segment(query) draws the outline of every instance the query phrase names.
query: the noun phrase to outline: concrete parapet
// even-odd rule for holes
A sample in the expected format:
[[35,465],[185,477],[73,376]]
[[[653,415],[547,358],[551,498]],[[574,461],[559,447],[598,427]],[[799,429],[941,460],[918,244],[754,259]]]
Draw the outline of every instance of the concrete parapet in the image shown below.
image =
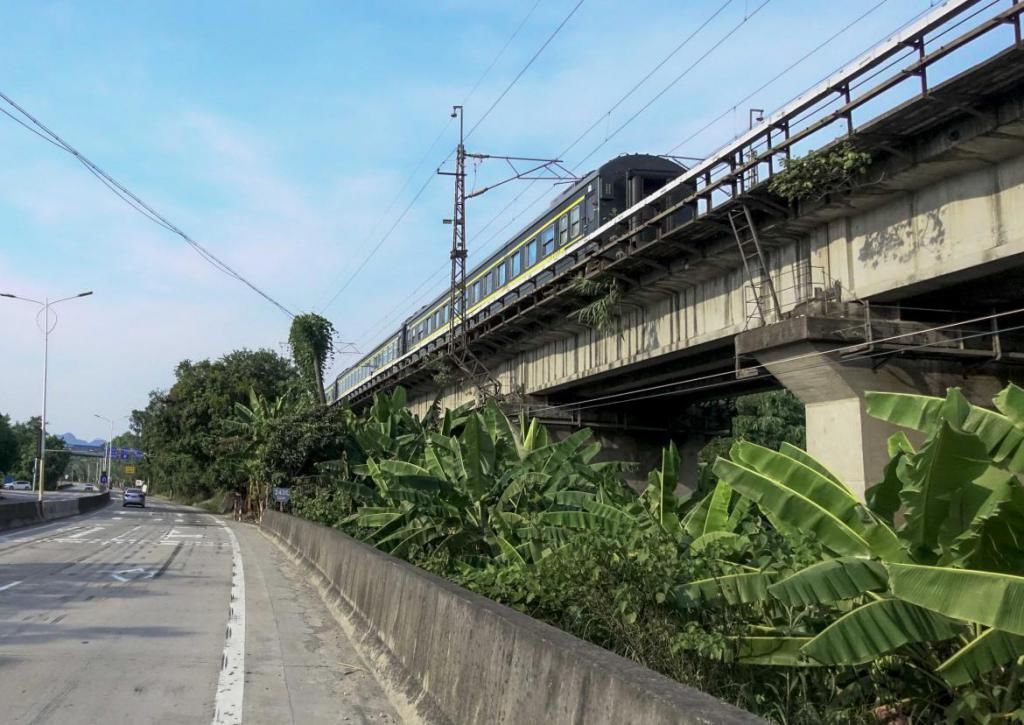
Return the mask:
[[104,492],[93,496],[84,496],[70,499],[46,500],[41,504],[37,501],[26,501],[0,505],[0,531],[13,529],[32,524],[71,516],[91,511],[106,505],[109,501],[109,493]]
[[261,525],[312,569],[359,634],[357,638],[375,661],[385,663],[386,679],[401,688],[425,721],[443,723],[584,723],[591,725],[634,723],[756,723],[758,718],[607,651],[462,588],[346,536],[340,532],[290,515],[267,511]]

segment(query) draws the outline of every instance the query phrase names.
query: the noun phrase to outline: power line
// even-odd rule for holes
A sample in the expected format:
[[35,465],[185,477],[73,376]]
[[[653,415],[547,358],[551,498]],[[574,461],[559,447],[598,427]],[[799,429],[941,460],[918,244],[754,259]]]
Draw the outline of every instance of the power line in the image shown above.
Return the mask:
[[[581,406],[611,401],[627,402],[632,396],[692,383],[697,383],[727,376],[735,376],[735,371],[724,371],[650,386],[627,392],[604,395],[567,403],[552,405],[537,409],[535,413],[566,408],[575,409]],[[956,327],[990,321],[1013,315],[1024,314],[1024,307],[969,319],[910,331],[872,340],[871,344],[880,344],[918,335],[933,333]],[[813,351],[774,361],[770,365],[776,366],[809,359],[814,359],[837,353],[855,351],[866,343],[852,343],[826,351]],[[746,371],[768,370],[768,364],[758,364],[743,369]],[[1012,331],[1014,328],[1006,330],[990,330],[982,334]],[[689,388],[680,392],[689,392],[694,389]]]
[[[490,63],[479,76],[462,102],[466,105],[528,21],[542,0],[536,0],[493,58]],[[384,212],[383,217],[388,217],[396,204],[419,172],[424,163],[451,126],[453,119],[449,118],[417,163]],[[414,198],[400,215],[399,220],[403,219],[422,194],[422,189]],[[325,305],[317,305],[322,311],[333,302],[340,293],[340,290]],[[454,151],[450,151],[441,164],[446,163]],[[385,240],[393,230],[394,224],[385,235]],[[435,178],[437,174],[431,173],[428,182]]]
[[579,0],[576,4],[553,31],[519,72],[499,95],[485,112],[470,129],[466,134],[467,140],[476,129],[481,125],[500,102],[516,84],[563,28],[583,4],[585,0]]
[[848,23],[811,50],[806,53],[770,79],[735,103],[714,119],[709,122],[668,151],[665,155],[669,156],[682,146],[724,118],[737,107],[764,90],[836,39],[841,35],[866,18],[888,2],[888,0],[882,0]]
[[294,317],[293,313],[212,253],[163,216],[140,198],[89,159],[5,94],[0,91],[0,97],[36,127],[37,131],[5,110],[5,114],[17,121],[24,127],[75,157],[91,173],[119,198],[148,219],[180,237],[194,249],[197,253],[218,270],[242,283],[290,317]]
[[[364,258],[357,268],[345,281],[341,287],[320,310],[325,311],[349,286],[379,250],[422,195],[437,174],[430,174],[413,198],[385,234]],[[508,93],[575,13],[585,0],[579,0],[569,13],[549,36],[515,77],[506,87],[485,113],[472,127],[466,137],[472,134]],[[498,54],[498,58],[517,35],[540,2],[537,0]],[[466,98],[468,100],[484,78],[483,74]],[[456,150],[452,149],[438,166],[443,166]],[[497,56],[486,71],[485,76],[497,61]]]
[[[670,60],[696,37],[735,0],[725,0],[721,5],[682,41],[678,44],[656,64],[606,111],[602,114],[561,152],[557,156],[561,158],[568,154],[573,148],[606,118],[620,106]],[[525,185],[520,192],[482,227],[475,232],[480,235],[515,204],[537,182],[534,180]],[[422,283],[400,303],[414,297],[418,291],[438,277],[447,267],[442,266]],[[487,245],[518,219],[522,212],[514,216],[502,227],[484,241],[483,246]],[[546,189],[542,195],[529,204],[526,208],[530,208],[547,195]],[[398,306],[386,315],[380,324],[392,318]],[[562,26],[579,6],[578,4],[563,22]],[[479,248],[470,253],[475,257]],[[377,327],[379,323],[374,323],[369,329]],[[421,300],[426,294],[417,297]]]

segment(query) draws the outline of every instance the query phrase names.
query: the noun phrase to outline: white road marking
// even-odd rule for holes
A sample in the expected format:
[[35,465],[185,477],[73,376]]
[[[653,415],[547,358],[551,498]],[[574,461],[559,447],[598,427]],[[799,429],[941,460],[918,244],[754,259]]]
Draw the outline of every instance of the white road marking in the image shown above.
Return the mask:
[[21,581],[19,580],[3,586],[0,586],[0,592],[5,591],[14,587],[21,583]]
[[[148,570],[141,568],[134,568],[130,569],[122,570],[112,573],[112,577],[121,582],[126,582],[143,578],[152,578],[156,574],[156,570]],[[134,576],[125,576],[127,575],[136,575]]]
[[114,542],[121,543],[125,541],[125,537],[129,535],[133,532],[143,527],[142,525],[138,525],[127,531],[112,538],[111,541]]
[[213,519],[223,527],[229,538],[232,550],[232,574],[228,621],[221,668],[216,691],[213,725],[240,725],[242,721],[243,694],[245,671],[244,664],[245,642],[245,588],[243,564],[240,548],[234,532],[226,525],[218,519]]
[[191,534],[179,533],[177,529],[173,528],[162,538],[166,539],[175,538],[203,538],[203,534]]
[[103,526],[95,526],[87,529],[66,538],[74,540],[84,536],[94,534],[105,528],[107,528]]

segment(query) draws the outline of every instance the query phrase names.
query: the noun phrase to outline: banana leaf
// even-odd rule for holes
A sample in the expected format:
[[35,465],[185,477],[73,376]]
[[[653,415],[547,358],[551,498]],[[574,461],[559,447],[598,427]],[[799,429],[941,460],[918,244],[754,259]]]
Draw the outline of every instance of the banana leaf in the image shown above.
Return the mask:
[[904,455],[911,454],[915,452],[904,432],[900,431],[888,438],[888,450],[890,458],[883,471],[883,477],[881,481],[868,488],[865,493],[866,503],[871,511],[890,527],[894,525],[895,515],[902,505],[900,494],[902,487],[902,482],[898,475],[898,467]]
[[378,464],[381,471],[388,473],[395,476],[413,476],[431,478],[431,472],[424,468],[407,461],[399,460],[383,460]]
[[906,521],[900,536],[918,550],[938,553],[940,530],[949,513],[951,496],[958,490],[983,474],[989,465],[990,459],[981,440],[973,434],[962,432],[943,419],[934,433],[918,452],[911,456],[904,456],[898,466],[897,474],[904,485],[900,495],[906,507]]
[[729,542],[735,545],[749,544],[749,539],[745,536],[729,531],[713,531],[701,535],[694,540],[690,546],[691,551],[695,553],[701,552],[708,546],[716,543]]
[[477,500],[484,498],[490,486],[489,474],[493,470],[495,451],[493,442],[483,429],[479,415],[473,414],[468,417],[462,437],[464,452],[464,462],[466,473],[466,486],[472,497]]
[[542,512],[534,516],[533,520],[542,526],[564,527],[570,529],[602,532],[610,534],[615,534],[629,526],[627,521],[619,519],[607,518],[589,511],[568,511],[552,511]]
[[676,587],[673,591],[676,604],[682,608],[690,608],[705,603],[722,601],[730,605],[742,604],[765,600],[768,595],[768,587],[771,583],[774,575],[767,572],[752,572],[733,574],[699,580]]
[[688,535],[694,539],[702,535],[704,529],[712,494],[708,494],[694,505],[684,516],[681,522],[682,528]]
[[944,678],[952,687],[961,686],[979,678],[996,668],[1009,663],[1024,655],[1024,637],[1004,632],[997,629],[988,629],[944,662],[936,669],[936,673]]
[[495,539],[501,552],[501,556],[507,561],[514,566],[525,566],[525,560],[516,548],[502,536],[496,536]]
[[895,597],[951,618],[972,622],[1003,630],[1009,633],[1024,636],[1024,577],[1008,574],[930,566],[902,564],[889,564],[890,588]]
[[720,457],[714,464],[714,473],[743,495],[753,500],[767,515],[777,517],[782,524],[801,531],[814,533],[824,546],[837,554],[866,557],[871,556],[871,547],[864,538],[828,510],[804,495],[753,470]]
[[997,394],[993,400],[996,409],[1020,429],[1024,430],[1024,389],[1011,382],[1009,385]]
[[613,526],[615,531],[627,531],[637,528],[638,524],[637,520],[627,512],[615,506],[592,499],[584,501],[583,505],[585,510],[607,521]]
[[820,666],[820,664],[802,652],[802,648],[811,641],[811,637],[759,636],[741,636],[739,637],[727,637],[735,652],[735,661],[743,664],[767,666]]
[[724,531],[729,517],[729,506],[734,492],[725,482],[719,482],[712,493],[702,534],[706,535],[711,533]]
[[780,453],[799,462],[838,484],[842,484],[841,480],[823,464],[808,453],[802,449],[785,441],[781,443],[779,450]]
[[802,648],[803,652],[821,663],[831,665],[854,665],[863,664],[907,644],[943,640],[956,636],[963,629],[947,619],[907,602],[896,599],[884,599],[861,606],[837,620]]
[[888,576],[885,567],[877,561],[853,557],[842,557],[824,561],[806,568],[770,586],[769,593],[788,606],[813,605],[853,598],[869,591],[884,591],[887,587]]
[[870,391],[865,394],[865,404],[866,412],[873,417],[904,427],[924,432],[931,431],[939,422],[944,399],[937,397],[912,394],[877,392]]
[[800,494],[831,514],[865,541],[876,557],[899,561],[906,559],[906,555],[896,534],[887,526],[875,518],[860,502],[849,489],[794,459],[761,446],[746,442],[740,442],[734,445],[730,453],[732,459],[760,473],[771,480]]

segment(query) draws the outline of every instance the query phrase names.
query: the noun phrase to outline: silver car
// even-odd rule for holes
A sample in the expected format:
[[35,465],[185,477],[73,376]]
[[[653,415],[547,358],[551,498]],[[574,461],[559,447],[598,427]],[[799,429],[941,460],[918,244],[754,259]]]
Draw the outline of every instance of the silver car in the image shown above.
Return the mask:
[[139,488],[129,488],[124,490],[123,495],[123,507],[130,505],[136,505],[141,507],[145,507],[145,493]]

